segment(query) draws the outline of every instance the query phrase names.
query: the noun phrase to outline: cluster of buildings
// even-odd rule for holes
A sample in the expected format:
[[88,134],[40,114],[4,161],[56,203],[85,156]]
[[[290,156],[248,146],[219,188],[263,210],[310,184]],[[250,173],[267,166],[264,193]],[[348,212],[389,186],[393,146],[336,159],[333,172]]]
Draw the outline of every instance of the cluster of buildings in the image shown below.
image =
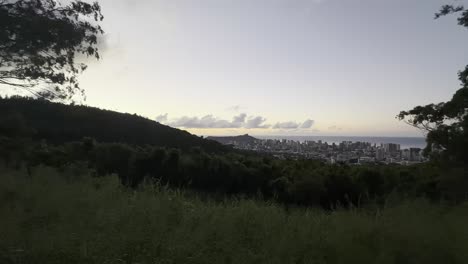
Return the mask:
[[228,143],[236,148],[241,149],[269,153],[279,158],[295,158],[318,159],[326,161],[332,164],[336,163],[359,164],[374,164],[378,163],[407,165],[426,161],[426,159],[422,154],[422,149],[418,148],[401,149],[400,145],[391,143],[379,144],[372,144],[368,142],[358,142],[344,141],[338,144],[324,142],[320,140],[316,141],[302,141],[270,139],[257,139],[248,141],[239,141],[233,140]]

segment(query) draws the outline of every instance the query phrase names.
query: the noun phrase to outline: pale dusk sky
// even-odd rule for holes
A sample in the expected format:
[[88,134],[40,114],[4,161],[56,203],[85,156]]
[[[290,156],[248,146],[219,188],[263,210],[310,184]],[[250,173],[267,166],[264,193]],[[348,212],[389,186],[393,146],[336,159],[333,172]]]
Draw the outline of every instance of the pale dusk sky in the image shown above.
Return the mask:
[[[468,32],[456,24],[455,16],[434,20],[434,15],[441,5],[454,2],[438,0],[100,0],[105,18],[102,25],[106,33],[102,47],[102,60],[89,63],[89,69],[79,78],[87,93],[87,105],[124,112],[135,113],[201,135],[231,135],[248,133],[255,135],[344,135],[367,136],[422,136],[419,131],[395,119],[399,111],[418,105],[449,100],[458,87],[457,71],[463,68],[468,58]],[[454,3],[466,4],[466,0]]]

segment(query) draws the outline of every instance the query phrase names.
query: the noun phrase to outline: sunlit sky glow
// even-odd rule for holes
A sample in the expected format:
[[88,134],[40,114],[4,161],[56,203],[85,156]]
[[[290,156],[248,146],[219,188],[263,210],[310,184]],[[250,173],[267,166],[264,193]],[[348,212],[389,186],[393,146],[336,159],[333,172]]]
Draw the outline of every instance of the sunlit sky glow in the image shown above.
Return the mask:
[[100,0],[105,18],[103,25],[106,32],[102,46],[103,59],[89,64],[89,68],[80,78],[82,87],[88,92],[86,104],[103,108],[138,114],[201,135],[230,135],[247,133],[257,135],[317,135],[422,136],[419,131],[395,119],[400,110],[406,110],[418,105],[448,100],[459,87],[456,74],[468,61],[468,32],[456,24],[455,16],[434,20],[434,13],[444,4],[454,2],[438,0]]

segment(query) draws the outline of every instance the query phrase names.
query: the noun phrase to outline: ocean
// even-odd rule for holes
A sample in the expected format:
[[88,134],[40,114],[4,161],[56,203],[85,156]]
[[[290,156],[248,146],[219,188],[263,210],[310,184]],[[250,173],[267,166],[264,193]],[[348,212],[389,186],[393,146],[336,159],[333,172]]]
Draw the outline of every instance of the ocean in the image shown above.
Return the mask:
[[298,141],[316,141],[321,140],[330,144],[334,143],[338,144],[344,141],[361,142],[367,142],[378,145],[386,143],[392,143],[401,145],[401,149],[418,148],[426,148],[426,143],[425,138],[419,137],[375,137],[353,136],[253,136],[260,139],[284,139]]

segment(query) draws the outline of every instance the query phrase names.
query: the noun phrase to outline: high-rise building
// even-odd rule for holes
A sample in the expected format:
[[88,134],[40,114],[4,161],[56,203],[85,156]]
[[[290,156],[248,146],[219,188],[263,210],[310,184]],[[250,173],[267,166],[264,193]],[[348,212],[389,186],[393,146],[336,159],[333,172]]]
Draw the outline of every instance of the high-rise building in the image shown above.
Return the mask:
[[385,150],[382,148],[378,148],[376,151],[376,159],[377,161],[381,161],[385,159]]
[[402,159],[409,160],[410,158],[410,151],[407,149],[403,149],[401,153]]
[[384,146],[383,147],[386,153],[396,153],[400,151],[400,146],[399,144],[387,143],[382,145]]
[[410,148],[409,153],[409,160],[412,161],[420,161],[421,159],[421,149],[419,148]]

